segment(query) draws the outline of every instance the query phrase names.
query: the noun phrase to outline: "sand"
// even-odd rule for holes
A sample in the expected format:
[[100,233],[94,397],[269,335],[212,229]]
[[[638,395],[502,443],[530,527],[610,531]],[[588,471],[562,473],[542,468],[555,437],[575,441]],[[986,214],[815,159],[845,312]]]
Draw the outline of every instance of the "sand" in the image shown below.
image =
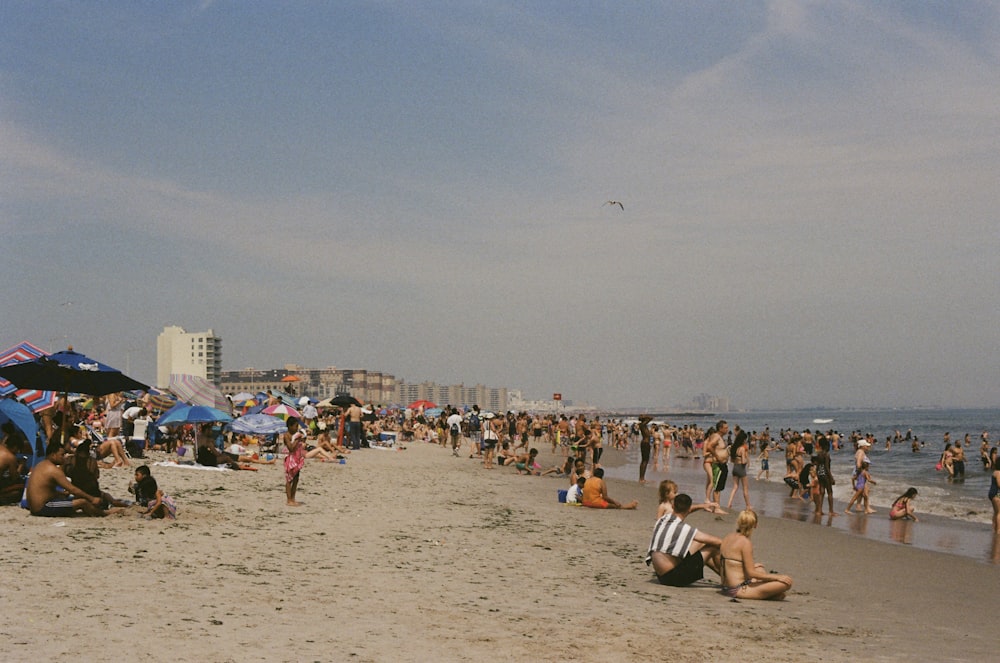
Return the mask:
[[[0,660],[269,661],[701,661],[994,660],[997,648],[993,634],[1000,567],[957,556],[859,538],[841,530],[778,518],[763,518],[754,538],[757,559],[796,580],[785,602],[732,602],[718,594],[715,580],[681,590],[658,585],[643,561],[656,510],[655,488],[621,480],[608,481],[612,498],[641,501],[637,511],[599,511],[559,504],[555,496],[563,479],[514,475],[511,469],[484,470],[478,462],[417,442],[404,451],[363,450],[352,454],[345,465],[309,461],[301,476],[299,509],[285,506],[281,466],[266,466],[255,472],[215,472],[153,466],[153,475],[180,506],[177,522],[147,521],[133,514],[102,519],[42,519],[16,507],[0,507],[3,619],[0,625]],[[696,513],[689,522],[720,537],[732,530],[735,517]],[[104,490],[123,497],[131,472],[110,469],[101,475]]]

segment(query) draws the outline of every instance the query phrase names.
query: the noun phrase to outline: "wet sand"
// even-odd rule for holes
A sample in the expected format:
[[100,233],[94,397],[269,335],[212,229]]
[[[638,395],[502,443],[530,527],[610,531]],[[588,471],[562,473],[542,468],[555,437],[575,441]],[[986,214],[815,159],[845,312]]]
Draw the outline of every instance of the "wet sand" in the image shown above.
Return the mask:
[[[718,594],[715,577],[683,590],[660,586],[643,562],[656,508],[655,487],[611,479],[611,497],[641,500],[638,511],[600,511],[558,504],[556,494],[565,482],[557,478],[518,476],[505,469],[484,470],[476,461],[418,442],[405,451],[362,450],[342,465],[308,462],[299,489],[300,508],[285,507],[281,465],[254,472],[210,472],[154,466],[153,474],[180,505],[177,522],[146,521],[132,514],[98,520],[33,518],[17,507],[0,507],[6,617],[0,627],[0,660],[125,658],[141,661],[557,661],[740,660],[747,661],[856,660],[977,661],[995,658],[994,615],[1000,568],[971,559],[853,536],[842,529],[766,516],[754,536],[757,557],[769,567],[791,575],[796,583],[785,602],[732,602]],[[735,517],[696,513],[691,523],[721,537],[732,529]],[[104,490],[123,496],[131,473],[118,470],[102,474]],[[543,452],[543,464],[558,460]]]

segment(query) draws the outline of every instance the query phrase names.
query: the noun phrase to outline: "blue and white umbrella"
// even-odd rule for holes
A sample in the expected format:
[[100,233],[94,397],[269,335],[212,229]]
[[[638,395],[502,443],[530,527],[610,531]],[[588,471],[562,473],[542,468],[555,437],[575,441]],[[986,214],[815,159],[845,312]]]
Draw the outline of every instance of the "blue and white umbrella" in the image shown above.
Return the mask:
[[259,435],[270,435],[280,433],[287,431],[287,426],[286,422],[276,417],[264,414],[249,414],[240,417],[231,422],[228,427],[231,431],[242,434]]

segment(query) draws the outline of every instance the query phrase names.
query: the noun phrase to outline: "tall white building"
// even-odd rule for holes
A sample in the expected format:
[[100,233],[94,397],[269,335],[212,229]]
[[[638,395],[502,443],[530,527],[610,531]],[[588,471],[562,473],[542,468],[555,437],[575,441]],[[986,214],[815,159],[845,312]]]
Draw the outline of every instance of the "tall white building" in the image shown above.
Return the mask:
[[157,339],[157,388],[167,388],[171,374],[187,374],[201,377],[217,385],[220,381],[222,364],[222,339],[214,334],[211,329],[201,332],[189,333],[179,326],[166,326]]

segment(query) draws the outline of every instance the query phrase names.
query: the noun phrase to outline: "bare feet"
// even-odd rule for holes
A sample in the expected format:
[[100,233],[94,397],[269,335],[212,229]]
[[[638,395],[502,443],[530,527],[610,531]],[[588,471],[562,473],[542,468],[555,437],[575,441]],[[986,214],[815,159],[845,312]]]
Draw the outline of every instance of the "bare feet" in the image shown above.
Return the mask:
[[292,500],[288,500],[290,501],[287,501],[287,506],[291,506],[295,507],[302,506],[303,503],[296,501]]
[[865,514],[872,514],[876,513],[876,510],[869,508],[864,511]]
[[622,509],[631,510],[636,509],[639,503],[638,500],[634,500],[634,501],[622,506]]

